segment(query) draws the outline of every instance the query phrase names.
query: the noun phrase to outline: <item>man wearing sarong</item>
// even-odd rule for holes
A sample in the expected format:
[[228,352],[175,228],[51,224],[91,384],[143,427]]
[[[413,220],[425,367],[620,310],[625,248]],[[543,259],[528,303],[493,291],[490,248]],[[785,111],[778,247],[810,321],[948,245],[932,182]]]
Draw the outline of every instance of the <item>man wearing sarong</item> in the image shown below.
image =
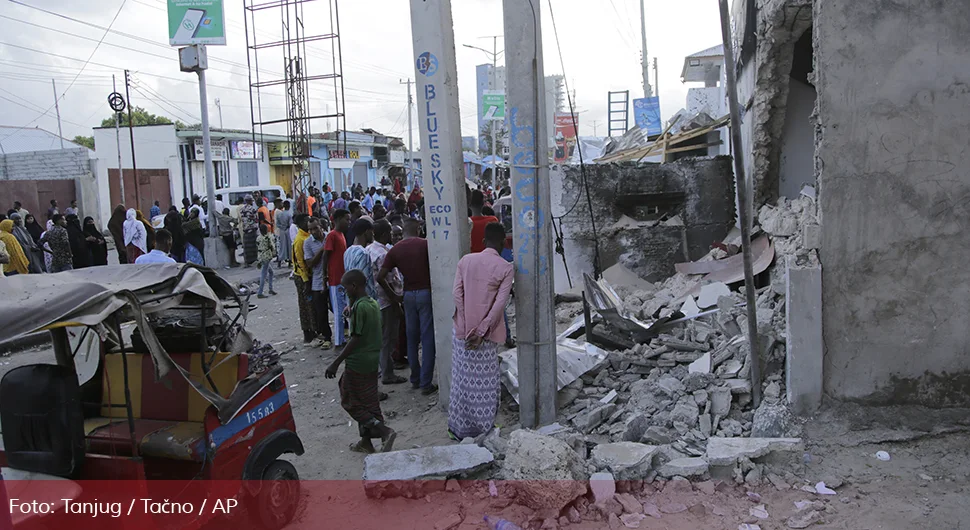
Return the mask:
[[244,199],[244,204],[239,211],[240,221],[243,234],[242,240],[243,244],[244,258],[245,266],[248,267],[257,261],[258,253],[256,242],[258,231],[257,209],[254,205],[254,200],[252,196],[247,194]]
[[505,339],[504,310],[510,295],[513,279],[513,265],[500,256],[506,237],[503,224],[490,222],[485,228],[484,240],[485,251],[464,256],[458,264],[453,293],[456,307],[453,332],[452,387],[449,408],[449,434],[457,440],[480,435],[492,429],[499,400],[500,382],[498,347]]

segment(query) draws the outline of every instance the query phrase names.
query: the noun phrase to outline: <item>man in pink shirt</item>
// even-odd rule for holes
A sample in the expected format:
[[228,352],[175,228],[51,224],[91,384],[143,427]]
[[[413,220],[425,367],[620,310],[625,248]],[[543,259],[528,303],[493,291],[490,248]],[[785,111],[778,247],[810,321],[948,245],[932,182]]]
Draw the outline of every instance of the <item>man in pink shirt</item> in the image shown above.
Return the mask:
[[505,307],[509,299],[513,280],[513,265],[500,256],[505,243],[505,228],[499,223],[490,223],[484,228],[485,251],[467,255],[459,261],[453,291],[456,308],[454,316],[452,372],[452,387],[449,408],[449,434],[458,441],[488,432],[493,428],[500,390],[498,347],[507,337],[503,319]]

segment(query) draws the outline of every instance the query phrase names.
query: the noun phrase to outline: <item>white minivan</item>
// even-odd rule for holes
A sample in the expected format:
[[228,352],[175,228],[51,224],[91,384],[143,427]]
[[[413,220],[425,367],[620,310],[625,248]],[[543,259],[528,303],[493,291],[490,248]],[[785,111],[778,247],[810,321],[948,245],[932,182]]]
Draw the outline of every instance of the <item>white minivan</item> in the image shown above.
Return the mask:
[[[243,205],[244,197],[248,195],[252,196],[254,192],[258,192],[263,198],[266,205],[269,210],[273,210],[274,206],[273,201],[278,198],[284,200],[290,200],[281,186],[269,185],[271,186],[251,186],[227,188],[216,190],[216,193],[222,195],[222,200],[226,207],[230,209],[230,216],[234,218],[238,218],[238,210]],[[256,204],[257,208],[262,205]]]

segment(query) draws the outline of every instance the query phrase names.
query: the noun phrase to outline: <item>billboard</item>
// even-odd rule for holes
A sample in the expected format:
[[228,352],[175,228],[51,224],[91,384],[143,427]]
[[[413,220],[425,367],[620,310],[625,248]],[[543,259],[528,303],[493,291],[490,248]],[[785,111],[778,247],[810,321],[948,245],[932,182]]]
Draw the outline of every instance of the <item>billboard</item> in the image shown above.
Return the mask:
[[637,126],[646,132],[647,136],[660,135],[663,131],[660,112],[659,96],[646,98],[634,99],[633,104],[635,122]]
[[578,116],[568,113],[557,112],[555,115],[555,148],[553,158],[555,163],[564,163],[571,159],[577,143],[578,129]]
[[249,141],[230,141],[230,150],[231,158],[236,159],[262,159],[262,147],[261,143]]
[[294,151],[289,143],[269,143],[267,147],[269,162],[270,165],[293,165],[293,152]]
[[[210,152],[212,161],[224,161],[228,160],[227,151],[228,146],[226,141],[210,140]],[[204,161],[204,142],[200,139],[195,139],[194,146],[196,160]]]
[[483,119],[487,121],[494,120],[504,121],[505,117],[505,93],[500,91],[487,90],[483,92],[482,99]]
[[226,41],[223,0],[167,0],[168,10],[168,31],[170,46],[183,46],[200,44],[209,45],[225,45]]

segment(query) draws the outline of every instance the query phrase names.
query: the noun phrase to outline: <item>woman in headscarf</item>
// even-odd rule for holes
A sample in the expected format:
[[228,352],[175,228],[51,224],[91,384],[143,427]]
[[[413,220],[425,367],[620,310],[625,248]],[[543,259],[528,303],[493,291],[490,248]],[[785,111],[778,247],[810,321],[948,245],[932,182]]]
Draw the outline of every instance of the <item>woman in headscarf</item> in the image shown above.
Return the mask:
[[108,229],[113,238],[116,250],[118,254],[119,264],[126,264],[130,262],[127,259],[127,253],[125,241],[124,228],[126,221],[126,211],[124,205],[119,205],[114,209],[108,224]]
[[147,231],[143,223],[137,219],[137,215],[135,209],[128,209],[126,213],[126,220],[123,225],[124,241],[124,247],[126,251],[127,259],[126,263],[133,264],[137,258],[147,252]]
[[53,252],[49,244],[44,238],[54,225],[53,220],[48,220],[46,223],[46,230],[41,234],[42,246],[44,253],[45,271],[51,272],[53,256]]
[[204,265],[204,259],[203,255],[204,249],[204,236],[199,214],[199,209],[194,209],[190,211],[189,219],[181,225],[184,233],[185,243],[185,262],[200,265]]
[[67,229],[73,260],[72,259],[74,270],[89,267],[91,263],[90,255],[83,229],[76,214],[70,214],[66,216],[67,224],[66,229]]
[[154,248],[155,231],[153,225],[145,218],[139,209],[136,213],[136,219],[143,223],[145,227],[146,233],[146,242],[148,251]]
[[6,250],[10,257],[9,262],[3,265],[3,271],[5,276],[9,276],[19,274],[29,274],[29,261],[16,237],[12,234],[14,226],[14,220],[6,219],[0,222],[0,240],[4,243]]
[[84,218],[83,226],[83,230],[87,246],[90,254],[92,266],[100,266],[107,265],[107,252],[106,241],[104,237],[98,229],[92,217],[89,216]]
[[29,233],[23,225],[23,220],[18,212],[14,212],[10,214],[9,219],[14,221],[14,225],[12,233],[20,244],[23,251],[28,260],[28,269],[31,274],[38,274],[43,272],[41,263],[43,263],[42,252]]
[[185,235],[183,229],[182,216],[176,211],[169,211],[166,215],[164,221],[164,228],[172,234],[172,246],[170,254],[177,262],[185,263]]
[[25,227],[36,244],[38,244],[41,237],[45,230],[43,226],[38,223],[33,215],[28,213],[25,217]]
[[423,195],[421,189],[419,185],[415,184],[408,198],[408,206],[415,205],[416,207],[418,202]]

